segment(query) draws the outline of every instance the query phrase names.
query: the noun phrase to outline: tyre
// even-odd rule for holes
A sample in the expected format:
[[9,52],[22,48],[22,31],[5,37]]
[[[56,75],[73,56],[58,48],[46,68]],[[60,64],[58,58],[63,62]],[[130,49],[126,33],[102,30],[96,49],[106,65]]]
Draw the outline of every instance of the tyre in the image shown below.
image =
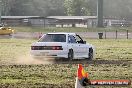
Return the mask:
[[92,60],[93,58],[93,49],[91,47],[89,50],[89,60]]
[[89,48],[88,58],[85,59],[92,60],[93,58],[93,49],[91,48]]
[[73,49],[70,49],[68,53],[68,59],[71,60],[74,58],[74,54]]

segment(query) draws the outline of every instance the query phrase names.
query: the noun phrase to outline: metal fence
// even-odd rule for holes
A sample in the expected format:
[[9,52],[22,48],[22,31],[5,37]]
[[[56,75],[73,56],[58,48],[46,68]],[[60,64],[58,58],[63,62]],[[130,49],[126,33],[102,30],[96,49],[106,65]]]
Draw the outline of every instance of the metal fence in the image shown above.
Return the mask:
[[[132,32],[126,31],[120,32],[122,31],[109,32],[103,31],[105,32],[78,32],[76,33],[85,38],[101,39],[131,39],[132,39]],[[101,38],[100,33],[102,33],[102,38]]]
[[[100,33],[104,34],[100,37],[102,39],[132,39],[132,32],[126,31],[120,32],[122,31],[108,32],[104,31],[104,32],[75,32],[78,34],[82,37],[85,38],[95,39],[99,39],[99,34]],[[46,33],[43,32],[18,32],[12,35],[13,38],[37,38],[37,39],[44,34]],[[12,36],[7,35],[3,36],[5,35],[0,35],[0,38],[7,38]]]

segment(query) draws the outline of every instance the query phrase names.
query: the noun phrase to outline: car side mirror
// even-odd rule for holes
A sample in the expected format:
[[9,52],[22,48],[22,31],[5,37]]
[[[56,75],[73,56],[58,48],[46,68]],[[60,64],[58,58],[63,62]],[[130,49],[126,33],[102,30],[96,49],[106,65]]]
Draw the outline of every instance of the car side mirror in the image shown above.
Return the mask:
[[86,44],[86,41],[83,41],[84,44]]

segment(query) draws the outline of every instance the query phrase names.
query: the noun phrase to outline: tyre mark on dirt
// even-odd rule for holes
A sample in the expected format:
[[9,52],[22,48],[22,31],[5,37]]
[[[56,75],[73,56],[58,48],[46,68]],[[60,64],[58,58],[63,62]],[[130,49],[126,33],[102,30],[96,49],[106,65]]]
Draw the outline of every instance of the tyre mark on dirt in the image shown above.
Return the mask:
[[72,61],[64,60],[56,60],[55,63],[58,64],[132,64],[132,60],[95,60],[89,61],[91,60],[87,61],[89,60],[70,60]]

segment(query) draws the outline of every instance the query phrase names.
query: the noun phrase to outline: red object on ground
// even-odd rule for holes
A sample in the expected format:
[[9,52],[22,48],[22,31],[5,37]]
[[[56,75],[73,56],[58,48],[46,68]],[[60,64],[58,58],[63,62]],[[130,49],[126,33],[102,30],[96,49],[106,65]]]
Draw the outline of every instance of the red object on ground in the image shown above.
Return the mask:
[[116,86],[121,85],[131,85],[131,80],[123,79],[116,79],[108,80],[110,79],[106,80],[101,80],[103,79],[99,80],[91,80],[88,78],[89,76],[87,72],[86,73],[82,65],[83,64],[78,64],[77,76],[79,81],[81,82],[79,83],[83,86],[92,85],[116,85],[114,86],[118,85]]
[[87,78],[88,78],[88,73],[86,72],[85,71],[82,65],[83,64],[78,64],[78,68],[77,75],[78,79]]

